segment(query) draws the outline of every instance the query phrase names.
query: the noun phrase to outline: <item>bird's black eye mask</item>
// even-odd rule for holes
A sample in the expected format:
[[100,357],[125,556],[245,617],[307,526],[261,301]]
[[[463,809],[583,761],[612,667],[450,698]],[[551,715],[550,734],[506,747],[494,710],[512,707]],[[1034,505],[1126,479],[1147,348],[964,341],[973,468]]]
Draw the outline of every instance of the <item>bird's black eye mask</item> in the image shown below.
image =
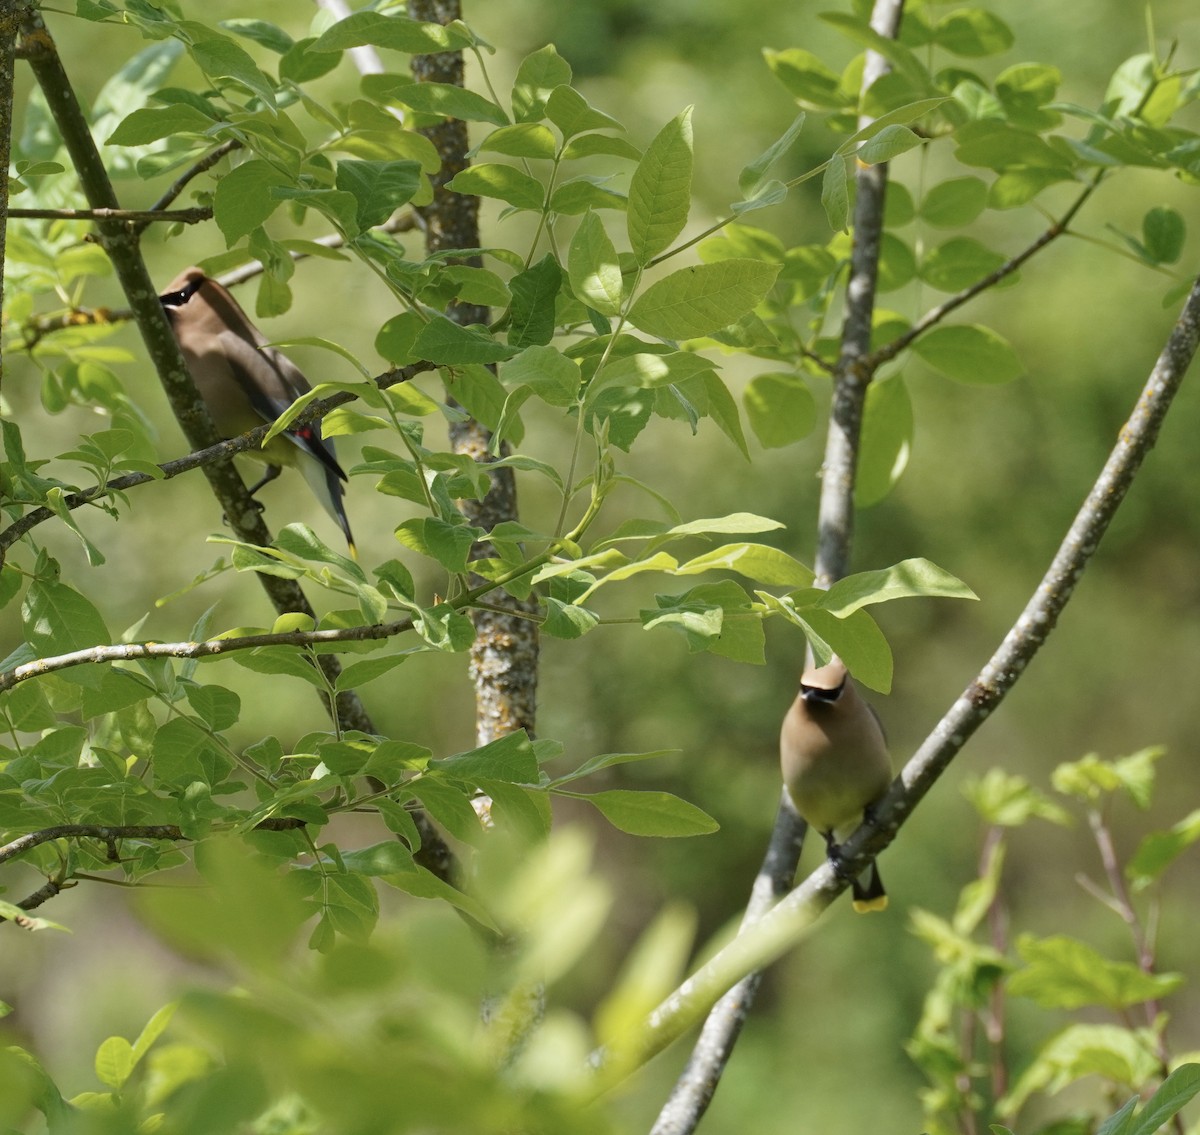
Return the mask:
[[801,684],[802,695],[807,703],[834,704],[841,698],[845,687],[845,680],[841,684],[831,689]]
[[164,308],[171,308],[183,306],[204,285],[205,277],[200,277],[189,282],[184,288],[177,291],[164,294],[159,296],[160,302]]

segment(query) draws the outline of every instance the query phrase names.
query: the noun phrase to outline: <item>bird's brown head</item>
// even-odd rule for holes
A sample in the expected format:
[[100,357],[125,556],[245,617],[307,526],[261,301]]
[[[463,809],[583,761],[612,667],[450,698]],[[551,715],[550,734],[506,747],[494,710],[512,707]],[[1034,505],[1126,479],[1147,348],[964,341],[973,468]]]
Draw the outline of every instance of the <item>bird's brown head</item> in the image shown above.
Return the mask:
[[839,659],[835,658],[823,667],[809,669],[803,675],[800,682],[800,692],[806,704],[811,707],[835,705],[841,699],[847,687],[848,673],[844,664]]

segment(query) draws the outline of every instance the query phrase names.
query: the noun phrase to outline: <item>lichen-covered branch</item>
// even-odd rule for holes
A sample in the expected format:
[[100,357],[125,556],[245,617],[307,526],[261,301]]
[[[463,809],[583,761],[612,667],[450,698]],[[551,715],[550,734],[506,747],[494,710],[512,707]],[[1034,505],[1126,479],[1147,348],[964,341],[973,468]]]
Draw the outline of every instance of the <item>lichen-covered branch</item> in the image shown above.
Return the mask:
[[[0,300],[4,291],[4,268],[7,233],[7,222],[10,215],[7,171],[10,167],[15,94],[14,87],[15,57],[22,19],[25,15],[25,3],[13,2],[0,6],[0,170],[5,174],[4,183],[0,185]],[[3,389],[4,359],[0,353],[0,389]]]
[[[472,612],[476,635],[470,660],[476,695],[476,742],[484,744],[520,727],[534,733],[536,711],[538,631],[535,621],[520,616],[536,609],[531,602],[522,602],[504,594],[492,607]],[[434,200],[419,211],[426,229],[427,250],[431,253],[447,249],[479,247],[478,198],[446,191],[445,184],[468,165],[467,123],[451,119],[421,131],[435,144],[443,165],[433,178]],[[465,501],[462,508],[469,522],[490,531],[497,523],[518,518],[516,482],[511,468],[489,470],[491,488],[481,501]],[[463,59],[460,51],[414,56],[412,67],[416,80],[463,85]],[[453,449],[483,463],[489,462],[490,433],[474,419],[452,424],[450,434]],[[409,0],[410,16],[425,21],[445,23],[462,17],[459,0]],[[464,325],[488,322],[487,309],[453,303],[446,314]],[[488,557],[490,548],[485,542],[475,547],[474,557]],[[495,606],[511,607],[515,614],[501,613]],[[477,257],[465,262],[478,265]]]

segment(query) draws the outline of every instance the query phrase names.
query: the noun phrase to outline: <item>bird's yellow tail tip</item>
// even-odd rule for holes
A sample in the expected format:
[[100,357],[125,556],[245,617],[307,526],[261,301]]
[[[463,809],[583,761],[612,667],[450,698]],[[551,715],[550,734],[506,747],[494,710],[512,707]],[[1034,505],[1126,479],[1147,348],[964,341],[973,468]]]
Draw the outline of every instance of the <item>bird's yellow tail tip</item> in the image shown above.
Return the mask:
[[858,913],[870,913],[884,911],[888,905],[888,899],[886,895],[879,895],[868,898],[853,900],[853,909]]

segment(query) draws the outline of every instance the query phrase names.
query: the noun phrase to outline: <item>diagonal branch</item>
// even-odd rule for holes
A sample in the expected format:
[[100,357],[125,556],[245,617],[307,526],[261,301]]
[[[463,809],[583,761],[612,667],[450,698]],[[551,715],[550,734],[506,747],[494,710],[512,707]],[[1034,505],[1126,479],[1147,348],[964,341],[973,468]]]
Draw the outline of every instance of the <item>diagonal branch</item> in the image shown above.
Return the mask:
[[[1109,457],[1032,597],[994,654],[911,757],[876,810],[876,816],[841,846],[841,874],[826,861],[758,922],[698,970],[652,1013],[641,1030],[612,1063],[618,1075],[655,1056],[692,1026],[719,992],[785,953],[870,860],[884,850],[957,753],[1004,698],[1052,631],[1148,452],[1154,446],[1163,420],[1200,345],[1200,283],[1198,279]],[[597,1084],[601,1091],[611,1086],[611,1079]]]
[[231,152],[242,147],[242,142],[237,139],[231,139],[222,143],[185,170],[149,208],[154,211],[167,209],[180,195],[191,181],[217,164]]

